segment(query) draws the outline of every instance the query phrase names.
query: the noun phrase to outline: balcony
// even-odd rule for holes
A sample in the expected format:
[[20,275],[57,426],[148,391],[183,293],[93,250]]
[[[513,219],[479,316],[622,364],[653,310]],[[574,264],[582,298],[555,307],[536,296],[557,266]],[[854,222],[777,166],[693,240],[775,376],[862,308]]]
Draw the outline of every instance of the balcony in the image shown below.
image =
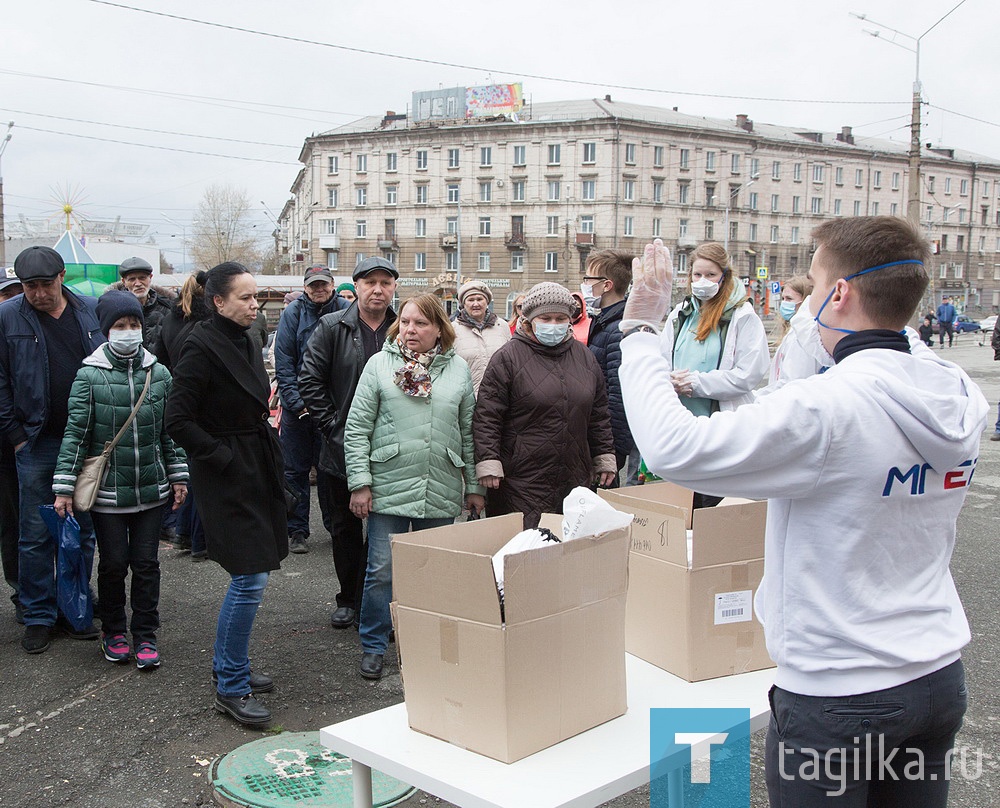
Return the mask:
[[397,251],[399,250],[399,246],[394,234],[387,234],[385,235],[380,235],[377,244],[378,248],[382,250]]
[[698,246],[698,240],[692,236],[688,235],[678,236],[677,243],[677,247],[680,249],[692,249]]
[[339,235],[319,235],[319,248],[323,250],[336,251],[340,249],[340,239]]
[[577,232],[575,243],[578,249],[583,252],[588,252],[595,246],[595,234],[591,232]]
[[444,249],[455,249],[458,245],[458,233],[442,233],[440,236],[440,246]]
[[523,231],[513,231],[505,234],[505,244],[507,248],[517,250],[523,250],[525,247],[525,236]]

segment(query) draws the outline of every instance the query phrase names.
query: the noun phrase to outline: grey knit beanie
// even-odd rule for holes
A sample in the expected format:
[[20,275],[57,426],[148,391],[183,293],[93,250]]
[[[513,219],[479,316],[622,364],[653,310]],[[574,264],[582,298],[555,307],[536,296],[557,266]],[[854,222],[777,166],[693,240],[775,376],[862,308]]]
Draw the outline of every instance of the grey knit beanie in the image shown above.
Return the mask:
[[542,314],[549,313],[560,313],[572,317],[576,304],[570,292],[559,284],[552,282],[542,282],[531,288],[523,300],[521,309],[523,317],[529,321]]
[[464,306],[465,297],[469,294],[474,293],[482,294],[487,299],[487,303],[492,303],[493,299],[492,293],[488,286],[483,282],[479,280],[470,280],[462,285],[458,292],[458,298],[460,306]]

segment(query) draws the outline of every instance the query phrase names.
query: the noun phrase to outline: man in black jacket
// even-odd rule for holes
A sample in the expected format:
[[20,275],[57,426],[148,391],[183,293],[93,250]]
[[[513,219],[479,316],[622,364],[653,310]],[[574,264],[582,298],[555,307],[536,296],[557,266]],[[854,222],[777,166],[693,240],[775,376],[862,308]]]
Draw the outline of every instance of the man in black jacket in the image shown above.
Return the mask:
[[165,290],[152,286],[153,267],[146,261],[138,256],[123,260],[119,268],[123,289],[130,292],[138,299],[143,310],[143,346],[152,351],[158,340],[163,320],[171,310],[172,301],[168,297]]
[[358,264],[353,274],[358,299],[350,308],[322,316],[306,346],[299,375],[299,392],[312,420],[324,438],[319,460],[317,487],[322,487],[329,507],[334,563],[341,589],[336,598],[338,606],[330,618],[334,628],[347,628],[354,624],[359,614],[366,562],[361,520],[351,514],[344,449],[344,427],[361,373],[368,360],[383,347],[389,326],[397,318],[391,306],[399,273],[390,262],[381,258],[368,258]]
[[[619,329],[625,304],[625,298],[632,276],[632,254],[624,250],[606,249],[595,253],[589,257],[581,290],[585,298],[596,298],[600,313],[591,319],[588,346],[594,354],[604,374],[608,392],[608,401],[618,470],[626,466],[625,485],[637,485],[639,459],[625,414],[618,374],[621,358],[620,342],[623,336]],[[620,485],[617,476],[613,487]]]

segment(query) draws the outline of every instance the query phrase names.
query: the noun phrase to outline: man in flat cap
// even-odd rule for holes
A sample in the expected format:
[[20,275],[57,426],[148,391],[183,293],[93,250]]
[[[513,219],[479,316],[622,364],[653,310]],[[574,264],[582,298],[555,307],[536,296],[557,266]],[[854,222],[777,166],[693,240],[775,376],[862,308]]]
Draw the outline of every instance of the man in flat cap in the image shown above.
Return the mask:
[[[82,631],[74,630],[65,619],[58,619],[55,572],[56,543],[40,517],[38,506],[53,503],[52,483],[56,461],[67,419],[70,388],[83,359],[105,340],[98,323],[95,299],[76,295],[61,285],[66,272],[61,256],[53,248],[33,246],[18,254],[13,267],[23,287],[23,294],[0,305],[0,437],[13,446],[20,490],[19,595],[25,626],[22,648],[29,654],[47,651],[55,626],[77,639],[95,639],[99,632],[93,625]],[[93,561],[95,539],[90,515],[78,512],[82,548],[89,572]]]
[[139,257],[131,257],[121,263],[119,269],[122,288],[130,292],[138,299],[143,311],[143,346],[152,352],[157,343],[163,320],[171,310],[171,300],[165,289],[152,286],[153,268],[147,261]]

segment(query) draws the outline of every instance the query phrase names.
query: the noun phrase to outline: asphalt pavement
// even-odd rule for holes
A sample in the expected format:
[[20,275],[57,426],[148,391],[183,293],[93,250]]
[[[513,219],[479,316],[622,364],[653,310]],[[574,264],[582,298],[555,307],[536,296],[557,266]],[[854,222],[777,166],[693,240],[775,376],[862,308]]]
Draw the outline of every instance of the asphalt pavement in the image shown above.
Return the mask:
[[[211,657],[217,612],[229,578],[214,562],[193,563],[189,556],[162,544],[161,668],[150,673],[105,662],[96,642],[57,638],[48,652],[30,657],[19,646],[22,630],[5,595],[0,602],[0,804],[10,808],[49,806],[161,808],[212,804],[208,767],[213,759],[261,736],[212,710]],[[277,690],[262,697],[276,716],[272,732],[311,730],[402,701],[404,694],[392,645],[386,659],[386,676],[379,682],[365,681],[357,672],[361,649],[356,631],[331,629],[328,621],[337,588],[329,540],[319,523],[314,500],[313,534],[308,555],[291,555],[273,575],[255,626],[251,650],[253,667],[276,678]],[[959,536],[952,569],[972,624],[973,640],[964,653],[971,703],[957,746],[966,746],[969,775],[976,775],[976,749],[982,752],[980,774],[975,779],[953,774],[951,806],[971,808],[1000,804],[997,792],[1000,745],[1000,617],[997,578],[1000,567],[1000,442],[989,442],[992,419],[959,525]],[[995,408],[1000,391],[1000,365],[977,335],[963,335],[942,354],[969,370]],[[763,780],[761,733],[753,739],[752,806],[767,806]],[[648,806],[648,789],[636,790],[607,804],[616,808]],[[404,805],[447,805],[419,792]]]

